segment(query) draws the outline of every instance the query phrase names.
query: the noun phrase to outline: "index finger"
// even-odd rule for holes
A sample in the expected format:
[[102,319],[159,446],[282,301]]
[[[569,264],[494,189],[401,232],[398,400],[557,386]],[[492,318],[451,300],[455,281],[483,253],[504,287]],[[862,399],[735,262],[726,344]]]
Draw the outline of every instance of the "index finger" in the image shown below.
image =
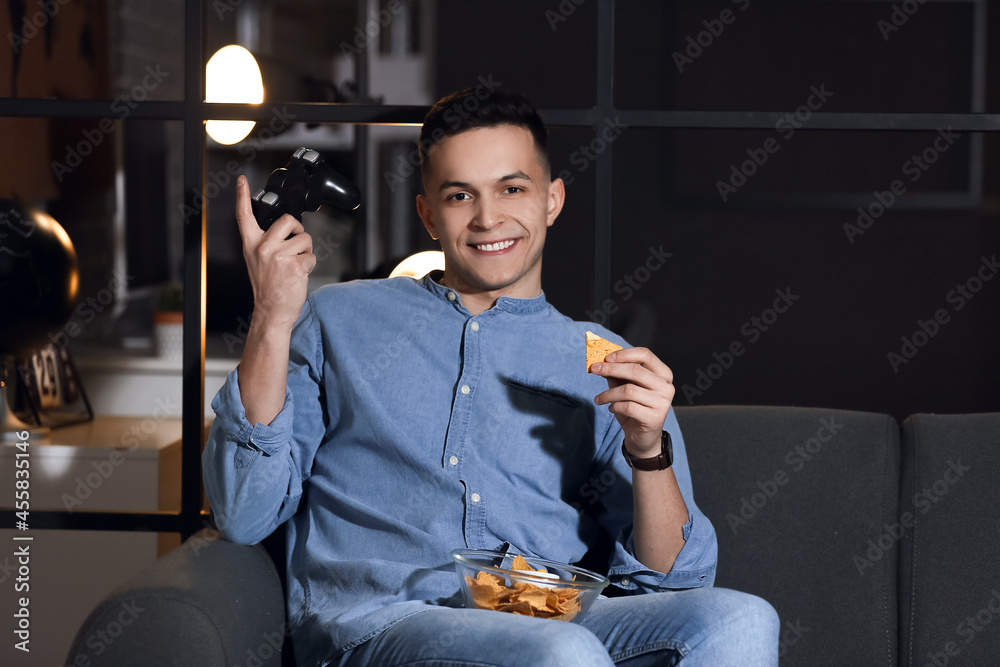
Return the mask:
[[[605,362],[609,364],[628,363],[639,364],[653,373],[672,382],[673,376],[671,369],[647,348],[640,347],[622,349],[613,352],[606,357]],[[611,371],[612,369],[603,367],[598,370],[598,374]]]
[[259,239],[264,233],[260,227],[252,211],[251,199],[248,180],[244,175],[240,175],[237,180],[237,189],[236,216],[241,236],[246,246],[247,241]]

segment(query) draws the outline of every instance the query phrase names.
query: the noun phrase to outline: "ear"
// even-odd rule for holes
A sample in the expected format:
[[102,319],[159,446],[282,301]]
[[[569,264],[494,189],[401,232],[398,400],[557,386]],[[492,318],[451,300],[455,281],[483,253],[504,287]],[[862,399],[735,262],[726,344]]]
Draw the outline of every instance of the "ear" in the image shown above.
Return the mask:
[[416,198],[416,206],[418,215],[423,223],[425,228],[433,240],[437,240],[440,236],[437,232],[430,204],[426,197],[419,193]]
[[551,181],[548,191],[548,205],[546,226],[552,226],[555,220],[561,211],[565,200],[565,184],[561,178],[556,178]]

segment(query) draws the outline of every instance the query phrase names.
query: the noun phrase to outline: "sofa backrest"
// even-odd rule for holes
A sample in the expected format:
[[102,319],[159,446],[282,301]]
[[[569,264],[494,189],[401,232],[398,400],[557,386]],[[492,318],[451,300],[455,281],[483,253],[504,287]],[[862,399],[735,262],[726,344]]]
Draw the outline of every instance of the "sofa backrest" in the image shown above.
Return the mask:
[[1000,664],[1000,445],[1000,413],[964,415],[912,415],[902,423],[901,520],[910,528],[900,545],[900,640],[901,665],[976,666]]
[[780,652],[782,665],[896,665],[898,656],[896,590],[898,481],[900,452],[898,423],[889,415],[822,409],[779,407],[708,406],[675,408],[692,468],[695,500],[715,526],[719,544],[719,561],[716,585],[758,595],[773,604],[782,620]]

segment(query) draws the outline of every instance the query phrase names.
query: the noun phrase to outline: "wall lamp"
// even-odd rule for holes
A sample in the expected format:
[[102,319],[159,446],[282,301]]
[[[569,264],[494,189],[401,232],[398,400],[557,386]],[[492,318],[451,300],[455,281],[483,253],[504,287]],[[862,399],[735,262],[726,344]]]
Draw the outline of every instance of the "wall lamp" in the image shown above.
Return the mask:
[[[218,50],[209,60],[206,66],[206,102],[223,102],[260,104],[264,99],[264,89],[260,68],[254,56],[245,48],[235,45],[228,45]],[[255,125],[255,121],[207,120],[206,131],[218,143],[228,145],[237,143],[249,135]]]

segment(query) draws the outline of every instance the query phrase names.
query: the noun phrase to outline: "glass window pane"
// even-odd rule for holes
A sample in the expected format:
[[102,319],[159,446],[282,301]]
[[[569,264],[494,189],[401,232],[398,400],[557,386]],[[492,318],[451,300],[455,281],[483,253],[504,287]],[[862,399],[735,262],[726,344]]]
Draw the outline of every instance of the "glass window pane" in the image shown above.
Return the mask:
[[591,128],[550,128],[549,143],[552,177],[564,179],[566,198],[562,213],[547,233],[543,267],[543,287],[547,300],[564,314],[576,320],[593,319],[586,314],[590,309],[594,278],[592,268],[594,260],[596,167],[590,150],[595,131]]
[[[236,44],[251,50],[259,63],[267,102],[372,102],[388,104],[428,105],[444,94],[469,85],[506,86],[525,91],[539,107],[593,106],[595,98],[594,73],[595,61],[596,3],[564,3],[567,7],[550,9],[528,0],[504,3],[500,12],[497,5],[456,0],[382,0],[363,13],[355,1],[290,3],[273,0],[210,8],[206,11],[207,59],[225,45]],[[361,51],[369,52],[368,96],[359,95],[356,68]],[[559,75],[537,76],[543,70]]]
[[481,81],[498,83],[527,95],[538,108],[590,108],[596,104],[596,66],[597,2],[540,3],[529,0],[505,2],[501,5],[463,0],[440,0],[438,4],[437,20],[438,40],[436,45],[438,78],[436,85],[436,97]]
[[744,0],[710,4],[688,0],[670,3],[616,3],[616,106],[629,109],[740,110],[769,111],[793,109],[807,103],[814,87],[831,91],[828,101],[812,100],[825,111],[911,112],[935,113],[972,111],[973,89],[984,84],[974,80],[976,52],[975,4],[971,2],[910,3],[915,9],[911,16],[899,8],[906,3],[872,2],[751,2]]
[[7,36],[11,49],[0,49],[0,70],[5,73],[0,81],[0,94],[11,97],[87,100],[115,99],[126,102],[147,100],[179,100],[183,98],[184,3],[180,0],[166,0],[150,3],[133,0],[107,0],[96,2],[8,2],[10,10],[0,14],[0,32]]
[[[650,345],[674,371],[678,405],[737,404],[814,405],[890,412],[901,418],[916,411],[989,411],[992,379],[1000,368],[1000,356],[992,339],[993,322],[1000,316],[1000,301],[986,294],[994,288],[978,274],[993,275],[1000,231],[994,205],[995,184],[980,198],[978,168],[972,158],[983,136],[962,136],[925,171],[906,170],[903,165],[939,139],[939,133],[803,133],[768,159],[737,193],[723,203],[715,187],[740,155],[768,135],[719,130],[627,130],[615,145],[613,268],[613,297],[635,309],[641,304],[656,317],[653,331],[635,328],[628,312],[615,317],[613,326],[634,343]],[[673,254],[660,265],[651,248]],[[983,148],[988,156],[998,152],[993,138]]]
[[[324,163],[352,183],[362,188],[365,181],[359,177],[354,125],[260,122],[246,139],[230,146],[221,145],[208,139],[206,184],[202,195],[207,215],[207,354],[208,358],[239,359],[253,309],[253,295],[243,254],[242,242],[235,216],[236,180],[239,175],[247,176],[252,194],[268,188],[269,177],[275,170],[288,166],[295,150],[305,146],[318,151]],[[313,241],[318,266],[310,276],[311,284],[318,286],[328,282],[338,282],[367,269],[357,265],[358,245],[365,232],[366,217],[370,203],[377,200],[378,194],[367,188],[363,193],[361,208],[347,212],[325,202],[318,211],[304,213],[303,222]],[[389,216],[391,208],[385,207],[384,212]]]
[[62,226],[74,246],[79,274],[77,302],[71,309],[72,350],[94,344],[115,349],[140,348],[144,336],[146,352],[151,349],[152,311],[158,287],[180,277],[182,222],[180,211],[181,193],[181,121],[171,121],[100,118],[0,118],[0,127],[16,146],[36,145],[36,150],[23,150],[20,159],[0,164],[1,197],[18,197],[26,204],[47,212]]

